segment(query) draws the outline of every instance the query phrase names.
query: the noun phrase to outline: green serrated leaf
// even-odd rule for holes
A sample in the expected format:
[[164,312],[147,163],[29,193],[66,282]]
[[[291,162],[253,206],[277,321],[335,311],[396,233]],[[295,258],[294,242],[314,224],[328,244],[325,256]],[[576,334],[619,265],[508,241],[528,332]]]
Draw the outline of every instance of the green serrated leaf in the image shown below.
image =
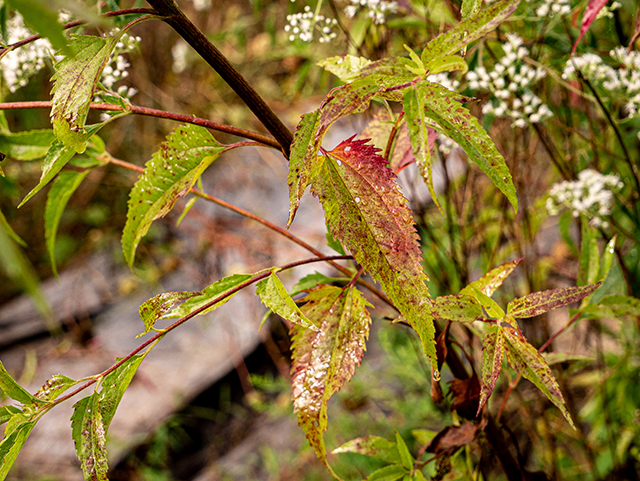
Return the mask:
[[0,406],[0,425],[5,423],[15,415],[23,412],[19,408],[15,406],[8,405],[6,406]]
[[16,160],[25,161],[30,161],[44,157],[47,153],[52,143],[56,139],[52,130],[33,130],[24,132],[12,133],[0,133],[0,152]]
[[400,435],[397,430],[395,430],[396,446],[398,450],[401,460],[401,464],[408,470],[413,469],[414,460],[404,440]]
[[502,326],[493,325],[486,330],[483,339],[483,355],[481,377],[481,387],[479,404],[477,414],[479,414],[482,408],[491,395],[493,391],[501,369],[505,350],[505,339]]
[[58,374],[53,376],[45,382],[41,388],[36,392],[35,397],[44,401],[54,401],[61,393],[78,383],[71,378],[61,374]]
[[435,437],[439,432],[430,430],[423,429],[418,429],[410,431],[414,437],[420,444],[425,445],[429,444]]
[[27,406],[37,404],[35,405],[46,403],[46,401],[37,398],[31,394],[12,378],[3,365],[0,360],[0,388],[6,396],[19,402]]
[[515,299],[508,303],[507,310],[508,314],[515,318],[524,318],[533,317],[557,308],[565,306],[581,300],[596,290],[603,282],[599,282],[591,285],[577,287],[561,288],[533,293],[521,298]]
[[470,43],[484,36],[495,29],[501,23],[508,18],[517,7],[520,0],[502,0],[492,4],[481,10],[476,14],[464,19],[455,27],[440,35],[429,42],[423,51],[422,56],[423,63],[427,64],[433,59],[451,55],[461,50]]
[[199,294],[198,292],[177,291],[179,292],[168,292],[159,294],[144,302],[139,309],[139,318],[143,321],[145,328],[143,332],[138,337],[148,333],[154,326],[157,320],[161,318],[168,313],[177,305],[183,301]]
[[376,436],[368,436],[354,439],[333,450],[332,453],[336,454],[341,453],[355,453],[378,458],[388,463],[397,464],[402,463],[398,449],[395,443],[384,438]]
[[325,157],[318,155],[325,133],[332,124],[340,118],[352,114],[363,112],[368,107],[371,100],[381,87],[369,79],[355,81],[347,85],[333,89],[316,111],[303,115],[297,128],[291,148],[288,179],[290,199],[290,209],[287,227],[292,223],[307,185],[312,184],[322,169]]
[[424,280],[428,279],[421,266],[422,256],[412,216],[395,180],[395,174],[388,169],[386,161],[376,153],[376,149],[361,140],[348,139],[326,154],[320,175],[312,187],[312,193],[319,198],[323,206],[328,227],[331,233],[382,286],[385,292],[419,335],[425,352],[434,366],[437,366],[435,345],[433,319],[429,312],[429,292]]
[[490,179],[494,184],[507,198],[517,212],[518,202],[512,178],[504,159],[487,133],[470,113],[460,102],[468,102],[473,100],[450,91],[438,84],[424,80],[416,84],[418,95],[429,99],[425,104],[425,115],[436,121],[435,129],[458,143],[465,151],[469,157]]
[[21,238],[15,232],[8,222],[1,210],[0,211],[0,229],[3,229],[7,236],[11,238],[15,242],[23,247],[27,246],[26,242]]
[[447,296],[439,296],[433,299],[432,312],[433,317],[465,323],[471,323],[483,315],[482,307],[476,298],[468,295],[449,295]]
[[408,52],[410,56],[411,61],[409,66],[406,68],[413,73],[420,76],[420,77],[425,78],[426,74],[426,70],[424,65],[421,59],[408,45],[404,44],[403,46]]
[[425,477],[422,473],[421,471],[417,470],[413,473],[413,477],[412,479],[419,481],[427,481]]
[[117,37],[107,39],[97,36],[78,36],[71,36],[70,44],[76,52],[75,56],[65,58],[56,64],[53,78],[51,118],[55,135],[64,146],[78,153],[85,152],[88,134],[85,128],[85,122],[89,109],[90,104],[94,96],[101,73],[109,58],[112,48]]
[[550,401],[559,408],[571,426],[575,428],[573,421],[565,403],[562,393],[554,376],[545,360],[539,352],[530,344],[518,330],[511,327],[503,327],[503,331],[506,341],[505,346],[509,363],[518,373],[536,385]]
[[365,481],[394,481],[404,477],[407,471],[404,467],[400,465],[395,464],[393,465],[386,466],[375,471],[368,477],[367,477]]
[[103,379],[99,396],[99,405],[100,413],[104,428],[104,432],[106,433],[115,414],[117,408],[126,390],[140,365],[146,356],[146,354],[136,355],[128,359],[116,369],[110,373]]
[[471,285],[477,299],[487,313],[490,318],[497,319],[501,319],[505,317],[505,312],[493,299]]
[[106,448],[106,435],[98,395],[95,393],[78,401],[74,406],[74,411],[71,418],[72,436],[75,443],[76,453],[81,465],[85,481],[108,481],[108,466]]
[[303,314],[289,294],[275,272],[272,272],[270,276],[259,282],[256,287],[256,294],[259,295],[264,305],[276,314],[293,323],[312,330],[319,330],[319,328]]
[[323,286],[311,291],[305,299],[306,303],[301,309],[305,316],[319,328],[318,332],[294,324],[292,340],[293,361],[292,398],[298,421],[319,459],[331,470],[327,461],[323,435],[327,427],[327,404],[331,396],[340,390],[344,383],[352,377],[363,356],[371,320],[365,306],[369,305],[362,295],[353,287],[343,289],[331,286]]
[[[74,150],[65,146],[58,141],[54,141],[48,151],[43,163],[41,177],[39,183],[29,192],[18,206],[18,208],[23,205],[53,179],[56,175],[70,160],[75,154]],[[86,127],[86,132],[88,140],[106,124],[97,124]]]
[[350,55],[338,56],[327,58],[317,63],[317,65],[338,77],[341,80],[346,83],[354,80],[359,77],[362,69],[373,62],[363,57],[359,57]]
[[462,57],[455,55],[451,56],[447,56],[433,59],[426,65],[426,70],[430,76],[443,72],[460,71],[463,76],[468,70],[468,65]]
[[145,170],[140,176],[130,194],[128,205],[127,219],[122,236],[122,244],[125,258],[130,267],[133,265],[136,248],[154,220],[164,216],[169,212],[180,197],[186,195],[203,172],[225,149],[205,128],[193,125],[187,125],[176,128],[168,137],[159,150],[145,166]]
[[418,167],[434,203],[442,214],[443,212],[434,189],[430,147],[425,111],[425,103],[426,99],[421,92],[413,88],[407,88],[404,92],[403,101],[403,105],[413,153]]
[[475,281],[474,281],[460,291],[460,294],[475,296],[475,288],[487,296],[491,297],[520,262],[524,261],[524,257],[513,261],[507,262],[493,269],[483,276]]
[[5,433],[5,436],[0,444],[0,479],[4,480],[12,466],[26,440],[36,423],[36,421],[22,422],[9,434]]
[[[236,274],[226,277],[208,286],[188,299],[179,306],[168,313],[163,315],[162,318],[178,318],[183,317],[202,307],[216,298],[238,287],[253,277],[251,274]],[[226,297],[222,300],[199,313],[198,315],[202,315],[211,312],[229,301],[235,294]]]
[[53,274],[58,278],[55,256],[55,241],[61,217],[69,199],[90,171],[83,172],[69,171],[61,172],[49,191],[45,208],[45,240],[51,263]]
[[20,13],[27,25],[43,37],[47,38],[56,50],[61,50],[63,54],[70,57],[74,55],[74,46],[69,45],[64,34],[63,26],[58,21],[58,12],[54,5],[36,0],[8,0],[9,5]]
[[629,296],[621,295],[609,295],[600,300],[599,304],[610,310],[617,317],[621,317],[623,318],[627,316],[636,317],[640,317],[640,299]]

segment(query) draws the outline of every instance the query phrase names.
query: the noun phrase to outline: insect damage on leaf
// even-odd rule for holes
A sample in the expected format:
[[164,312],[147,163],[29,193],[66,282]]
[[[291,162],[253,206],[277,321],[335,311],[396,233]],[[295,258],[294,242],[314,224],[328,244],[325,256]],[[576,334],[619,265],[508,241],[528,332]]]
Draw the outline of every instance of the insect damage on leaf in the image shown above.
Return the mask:
[[319,326],[318,330],[307,329],[294,324],[292,340],[293,359],[292,370],[292,397],[294,408],[298,415],[298,421],[319,458],[328,466],[323,434],[327,427],[327,404],[331,396],[343,386],[355,372],[355,367],[360,364],[363,355],[371,321],[366,308],[368,304],[359,291],[352,287],[342,289],[337,287],[325,285],[311,291],[305,299],[306,304],[300,309],[309,320]]
[[378,149],[352,137],[327,153],[318,176],[312,187],[312,193],[319,198],[323,206],[328,227],[331,233],[382,286],[385,292],[419,335],[425,352],[435,367],[436,361],[433,320],[430,314],[431,303],[426,283],[427,277],[421,265],[422,255],[411,212],[396,182],[396,175],[388,168],[387,161],[378,154]]

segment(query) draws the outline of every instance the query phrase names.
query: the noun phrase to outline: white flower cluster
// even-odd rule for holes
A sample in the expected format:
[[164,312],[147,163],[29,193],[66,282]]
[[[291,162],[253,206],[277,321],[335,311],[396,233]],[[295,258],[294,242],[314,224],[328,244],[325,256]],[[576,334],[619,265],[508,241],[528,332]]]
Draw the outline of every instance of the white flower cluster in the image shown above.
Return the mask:
[[212,0],[192,0],[192,2],[196,11],[202,11],[206,10],[210,8],[212,4]]
[[[29,78],[45,66],[45,60],[53,58],[53,50],[49,41],[45,39],[40,39],[35,41],[14,50],[9,51],[0,61],[1,69],[1,74],[10,92],[14,92],[18,89],[27,85]],[[9,45],[29,37],[34,33],[26,27],[21,16],[16,13],[7,22],[7,39]]]
[[590,219],[590,224],[596,227],[608,228],[608,222],[603,219],[610,214],[613,201],[613,190],[620,190],[624,185],[617,175],[604,175],[592,169],[586,169],[579,173],[577,181],[565,181],[555,184],[550,190],[546,203],[546,207],[550,215],[557,215],[561,207],[571,208],[573,217],[584,215]]
[[[110,58],[101,75],[100,81],[105,88],[111,90],[115,83],[129,76],[129,74],[127,70],[130,66],[129,62],[125,59],[124,54],[133,51],[141,41],[141,37],[135,37],[124,33],[118,41]],[[132,98],[138,91],[134,88],[122,85],[117,88],[117,94],[125,98]],[[109,35],[114,35],[118,33],[120,29],[114,29]]]
[[367,12],[367,17],[371,18],[375,24],[379,25],[386,23],[386,17],[389,13],[393,13],[397,12],[398,5],[396,1],[373,0],[350,0],[351,4],[345,7],[344,11],[347,16],[351,18],[355,16],[359,9],[365,9]]
[[289,35],[289,40],[294,41],[298,38],[303,41],[310,42],[314,39],[314,31],[318,31],[320,34],[319,42],[322,43],[328,42],[337,37],[337,34],[331,30],[337,23],[336,19],[326,17],[320,14],[316,15],[309,6],[305,6],[303,12],[286,16],[288,23],[284,29]]
[[623,47],[619,47],[609,53],[612,58],[624,66],[616,69],[604,63],[603,59],[595,54],[586,54],[575,57],[567,62],[562,77],[567,80],[576,78],[576,68],[586,77],[598,84],[611,95],[626,100],[626,112],[631,116],[639,115],[640,109],[640,53],[636,51],[629,52]]
[[536,16],[543,17],[547,16],[552,17],[556,15],[556,14],[563,15],[569,14],[571,11],[571,6],[569,0],[543,0],[543,3],[536,10]]
[[495,99],[490,103],[485,104],[482,109],[484,114],[492,113],[499,117],[512,117],[514,127],[524,127],[529,123],[537,123],[553,115],[551,111],[538,96],[533,93],[530,86],[547,75],[542,68],[533,68],[524,63],[522,59],[530,53],[527,48],[522,45],[523,40],[515,34],[507,34],[507,43],[502,47],[505,54],[489,73],[485,67],[481,66],[467,73],[468,87],[473,90],[481,90],[490,91]]

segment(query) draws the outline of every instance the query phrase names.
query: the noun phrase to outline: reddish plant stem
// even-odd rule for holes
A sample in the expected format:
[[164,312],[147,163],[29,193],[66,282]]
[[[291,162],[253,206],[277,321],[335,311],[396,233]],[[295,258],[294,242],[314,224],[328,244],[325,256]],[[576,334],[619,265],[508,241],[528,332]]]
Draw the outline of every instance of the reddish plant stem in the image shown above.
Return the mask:
[[[567,323],[567,324],[553,335],[538,349],[538,354],[544,352],[549,345],[560,335],[564,332],[574,323],[580,318],[581,313],[576,313]],[[518,374],[514,380],[510,384],[506,392],[496,417],[496,422],[500,422],[499,421],[504,410],[508,399],[512,392],[514,390],[522,376],[521,374]]]
[[[223,124],[216,123],[202,118],[155,109],[131,105],[128,110],[133,114],[149,116],[183,122],[205,127],[209,129],[218,131],[257,141],[257,142],[280,150],[280,144],[273,138],[251,131]],[[36,109],[37,108],[51,108],[52,101],[28,101],[24,102],[12,102],[0,103],[0,110]],[[100,111],[114,111],[123,112],[127,110],[118,105],[99,103],[90,103],[90,109]]]
[[[271,275],[272,269],[266,271],[255,275],[241,284],[220,295],[199,308],[184,316],[143,343],[110,367],[97,375],[75,390],[55,400],[52,405],[46,405],[45,408],[50,408],[74,396],[107,375],[112,372],[144,349],[154,343],[158,341],[168,333],[217,303],[247,287],[250,285]],[[303,265],[318,262],[352,259],[352,256],[330,256],[302,260],[287,264],[277,269],[286,270]]]
[[[129,8],[109,12],[102,14],[102,16],[109,17],[131,14],[143,14],[158,15],[155,10],[147,8]],[[6,50],[11,49],[18,48],[41,38],[41,35],[36,34],[14,43],[0,50],[0,57]],[[84,20],[77,20],[65,24],[62,28],[67,29],[82,25],[88,23]]]
[[179,8],[174,0],[147,0],[157,13],[164,17],[163,21],[173,28],[223,79],[236,93],[279,143],[285,157],[289,158],[291,144],[293,140],[293,134],[284,124],[264,100],[228,60],[190,20]]

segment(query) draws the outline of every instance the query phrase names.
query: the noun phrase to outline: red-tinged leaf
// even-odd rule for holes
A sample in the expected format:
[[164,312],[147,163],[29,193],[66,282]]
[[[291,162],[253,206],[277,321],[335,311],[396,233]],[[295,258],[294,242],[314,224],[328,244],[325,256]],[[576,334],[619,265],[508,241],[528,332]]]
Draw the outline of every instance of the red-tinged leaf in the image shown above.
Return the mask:
[[599,282],[591,285],[577,287],[561,288],[533,293],[521,298],[514,299],[507,305],[507,313],[514,318],[527,318],[536,316],[554,309],[568,305],[579,301],[593,292],[603,283]]
[[425,115],[436,122],[431,127],[455,141],[458,145],[464,149],[470,160],[476,164],[490,179],[493,183],[507,198],[517,212],[518,204],[515,188],[511,175],[504,159],[497,149],[493,141],[471,113],[459,103],[475,100],[450,91],[439,84],[423,80],[416,84],[417,88],[417,94],[428,99],[424,104],[425,108]]
[[133,263],[136,249],[143,236],[147,233],[153,221],[166,215],[172,208],[178,199],[188,193],[191,188],[207,167],[225,150],[226,146],[222,145],[203,127],[192,125],[185,125],[175,129],[148,162],[130,194],[128,205],[127,219],[122,236],[122,245],[125,258],[130,267]]
[[475,281],[471,283],[460,291],[460,294],[465,294],[475,297],[475,293],[474,288],[486,295],[486,296],[491,297],[494,293],[502,284],[520,262],[524,261],[524,257],[513,261],[507,262],[493,269],[483,276]]
[[390,464],[400,464],[401,460],[396,443],[381,437],[375,436],[368,436],[354,439],[333,450],[332,453],[336,454],[341,453],[356,453],[378,458]]
[[57,374],[46,381],[40,389],[39,389],[34,396],[45,401],[51,401],[57,398],[62,393],[77,383],[78,382],[62,374]]
[[397,464],[386,466],[377,470],[363,481],[395,481],[403,477],[407,474],[407,470],[402,466]]
[[428,43],[422,54],[422,60],[425,65],[434,59],[455,54],[461,50],[470,43],[484,36],[493,30],[511,15],[518,5],[520,0],[501,0],[490,5],[460,22],[457,26],[438,36]]
[[329,127],[341,117],[352,114],[362,112],[367,109],[371,100],[381,87],[368,80],[359,80],[332,90],[327,97],[316,111],[303,115],[298,127],[291,147],[288,180],[290,199],[290,212],[287,226],[291,225],[297,211],[301,199],[307,186],[313,183],[321,170],[324,162],[324,156],[317,156],[325,134]]
[[331,286],[323,286],[310,292],[306,299],[306,303],[301,309],[305,316],[319,326],[319,331],[294,326],[292,341],[293,358],[292,371],[292,399],[299,423],[320,460],[331,470],[327,461],[323,435],[327,427],[327,404],[331,396],[341,388],[351,377],[360,363],[365,350],[365,343],[368,337],[370,318],[366,308],[367,302],[357,290],[352,287],[343,289]]
[[429,142],[429,130],[426,116],[425,107],[426,98],[415,86],[408,88],[404,91],[403,104],[405,114],[413,152],[417,165],[434,203],[442,214],[442,209],[434,189],[430,147]]
[[465,323],[470,323],[483,315],[482,307],[478,301],[474,297],[467,295],[450,295],[446,296],[440,296],[433,299],[432,312],[433,317]]
[[74,406],[74,411],[71,418],[72,436],[75,443],[76,451],[86,481],[108,481],[108,468],[106,448],[106,436],[97,394],[93,394],[78,401]]
[[144,302],[139,309],[139,317],[143,322],[145,327],[144,331],[138,337],[148,333],[154,326],[157,320],[161,318],[172,310],[176,306],[180,303],[199,294],[198,292],[177,291],[179,292],[168,292],[159,294]]
[[[412,149],[411,142],[406,122],[404,122],[395,134],[388,160],[390,169],[397,174],[402,170],[415,161]],[[370,142],[377,148],[384,152],[386,150],[395,122],[390,117],[386,110],[382,110],[376,114],[359,136],[363,139],[370,138]],[[438,134],[434,130],[430,129],[429,143],[429,147],[432,151]]]
[[313,194],[318,196],[323,206],[328,227],[331,233],[382,286],[386,293],[420,337],[423,347],[433,366],[437,366],[435,348],[433,320],[429,308],[431,303],[426,282],[427,278],[421,265],[422,255],[412,216],[395,180],[395,174],[388,169],[386,161],[377,153],[375,148],[360,140],[347,139],[326,155],[320,175],[312,187]]
[[463,418],[472,420],[476,418],[479,412],[480,384],[475,371],[470,378],[464,379],[453,379],[450,383],[450,393],[452,396],[452,409],[456,410],[457,414]]
[[494,390],[502,365],[505,347],[505,340],[502,326],[492,325],[485,333],[483,339],[483,358],[482,362],[480,400],[477,412],[479,414],[482,408]]
[[469,421],[465,421],[459,426],[450,426],[445,428],[436,435],[427,448],[427,452],[434,453],[439,456],[445,454],[451,455],[461,447],[469,444],[475,439],[476,435],[483,427],[483,423],[477,424]]
[[572,48],[571,55],[573,55],[579,43],[588,30],[600,11],[608,2],[608,0],[590,0],[584,12],[582,20],[582,24],[579,35],[577,39]]
[[565,403],[562,393],[556,380],[549,366],[542,355],[531,345],[517,329],[510,327],[502,328],[505,339],[505,346],[509,363],[514,370],[533,383],[541,390],[549,400],[559,408],[571,426],[575,428],[573,421]]

